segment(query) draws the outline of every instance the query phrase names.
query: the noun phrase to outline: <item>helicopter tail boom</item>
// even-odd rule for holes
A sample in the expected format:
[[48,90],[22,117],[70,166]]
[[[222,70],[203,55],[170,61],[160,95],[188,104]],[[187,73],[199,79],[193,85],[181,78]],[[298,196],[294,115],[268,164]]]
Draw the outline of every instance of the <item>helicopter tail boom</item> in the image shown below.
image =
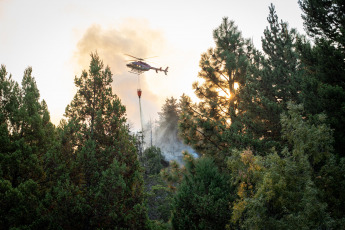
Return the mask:
[[168,66],[165,70],[163,69],[161,68],[163,67],[158,68],[152,67],[150,68],[156,71],[157,74],[159,70],[160,71],[165,73],[166,76],[168,71]]
[[158,69],[159,68],[155,68],[156,73],[158,73],[158,71],[163,71],[161,67]]

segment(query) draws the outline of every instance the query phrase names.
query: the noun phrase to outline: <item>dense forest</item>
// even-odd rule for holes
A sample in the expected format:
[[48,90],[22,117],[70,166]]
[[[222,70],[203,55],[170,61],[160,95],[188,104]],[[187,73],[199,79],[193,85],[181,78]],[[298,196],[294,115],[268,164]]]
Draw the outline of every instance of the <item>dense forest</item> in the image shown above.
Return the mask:
[[[159,142],[142,150],[141,135],[130,130],[126,116],[126,109],[112,88],[113,75],[109,67],[105,65],[97,53],[92,53],[89,68],[74,79],[77,92],[65,111],[64,118],[57,127],[51,123],[47,103],[42,100],[30,67],[25,70],[21,84],[14,81],[3,63],[0,70],[0,229],[344,229],[345,221],[345,119],[345,2],[340,0],[299,0],[307,36],[300,34],[277,16],[274,5],[269,6],[268,24],[262,35],[262,49],[255,48],[250,39],[244,38],[234,22],[225,17],[219,26],[213,32],[214,46],[201,55],[199,77],[200,81],[193,83],[193,89],[200,102],[193,102],[189,96],[182,95],[180,99],[168,98],[159,114],[158,128]],[[185,143],[198,153],[198,158],[187,151],[183,152],[183,165],[173,161],[169,162],[165,159],[166,143]]]

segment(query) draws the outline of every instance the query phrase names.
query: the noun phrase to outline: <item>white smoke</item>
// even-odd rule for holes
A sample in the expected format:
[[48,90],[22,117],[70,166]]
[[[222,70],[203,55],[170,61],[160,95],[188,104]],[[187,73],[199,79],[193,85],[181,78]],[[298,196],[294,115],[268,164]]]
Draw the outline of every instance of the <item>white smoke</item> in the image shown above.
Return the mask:
[[113,82],[112,84],[114,93],[118,95],[123,103],[126,107],[127,115],[129,122],[135,130],[139,130],[141,126],[140,124],[139,107],[137,92],[138,86],[143,90],[142,105],[145,113],[149,113],[149,117],[159,111],[160,98],[152,91],[144,74],[139,76],[140,80],[140,86],[138,83],[138,75],[129,73],[126,65],[128,58],[125,54],[129,54],[134,56],[143,58],[153,56],[159,56],[163,51],[166,46],[164,37],[161,31],[152,29],[148,25],[147,21],[143,20],[128,19],[121,24],[113,28],[103,28],[99,25],[92,25],[87,29],[78,43],[74,57],[76,64],[76,71],[80,74],[83,69],[88,70],[90,59],[90,53],[97,52],[104,64],[109,66],[113,74]]
[[193,149],[189,146],[184,144],[182,140],[178,138],[174,130],[170,130],[167,126],[159,126],[156,121],[154,122],[150,122],[145,125],[144,130],[144,137],[145,147],[150,147],[151,145],[159,147],[161,150],[163,155],[167,161],[176,161],[180,164],[183,164],[183,156],[182,152],[186,151],[191,154],[195,157],[199,157],[199,154]]

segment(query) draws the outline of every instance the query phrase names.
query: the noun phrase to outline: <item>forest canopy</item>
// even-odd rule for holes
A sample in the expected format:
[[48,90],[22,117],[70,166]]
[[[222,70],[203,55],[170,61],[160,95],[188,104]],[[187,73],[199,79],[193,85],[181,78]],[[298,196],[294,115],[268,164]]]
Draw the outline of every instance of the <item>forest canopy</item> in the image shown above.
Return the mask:
[[[345,224],[345,157],[345,67],[344,36],[345,4],[339,0],[299,0],[307,36],[302,35],[278,17],[274,5],[269,6],[266,28],[263,32],[261,49],[255,48],[250,39],[244,38],[236,23],[225,16],[213,33],[214,47],[206,49],[200,57],[198,79],[193,86],[198,102],[183,94],[179,99],[167,98],[159,115],[156,146],[142,143],[141,134],[130,130],[126,116],[126,108],[112,88],[113,74],[96,52],[90,53],[90,66],[73,80],[77,90],[73,99],[66,107],[64,117],[58,126],[52,125],[47,103],[41,99],[31,66],[25,69],[21,83],[15,82],[3,63],[0,70],[0,229],[342,229]],[[187,144],[194,152],[183,151],[183,164],[166,161],[166,153],[172,149],[179,150]]]

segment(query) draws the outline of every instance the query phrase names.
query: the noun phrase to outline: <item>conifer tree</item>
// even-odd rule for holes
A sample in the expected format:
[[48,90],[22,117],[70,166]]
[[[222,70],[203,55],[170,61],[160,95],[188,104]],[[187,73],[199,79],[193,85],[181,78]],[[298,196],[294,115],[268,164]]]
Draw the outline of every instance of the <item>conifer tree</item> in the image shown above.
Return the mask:
[[217,167],[211,158],[204,157],[197,159],[186,153],[184,158],[186,167],[183,173],[183,177],[181,183],[177,188],[173,203],[172,224],[174,229],[224,229],[227,222],[226,219],[230,217],[230,211],[229,204],[232,200],[232,188],[228,182],[229,181],[227,177],[219,172]]
[[301,8],[304,13],[302,17],[304,21],[304,25],[308,34],[309,35],[317,39],[324,39],[332,44],[330,45],[337,47],[345,54],[345,5],[344,1],[340,0],[299,0],[298,2]]
[[159,139],[166,140],[166,142],[172,143],[176,143],[177,142],[178,134],[178,122],[180,110],[179,112],[179,106],[176,99],[172,97],[167,99],[166,98],[165,103],[162,107],[161,112],[157,113],[159,114],[158,129]]
[[0,224],[4,229],[15,228],[42,228],[42,222],[41,216],[44,212],[42,203],[47,187],[45,184],[46,180],[46,175],[44,169],[44,157],[46,153],[50,148],[50,144],[54,137],[54,127],[50,122],[49,114],[46,103],[39,101],[40,95],[33,77],[32,76],[32,67],[25,69],[21,87],[10,78],[5,77],[7,74],[5,66],[1,66],[0,75],[0,93],[1,105],[0,126],[1,131],[0,164],[0,194],[1,213]]
[[172,193],[167,186],[167,184],[160,175],[160,171],[170,163],[166,162],[159,148],[154,146],[148,148],[144,150],[143,158],[141,158],[141,162],[145,170],[144,178],[145,186],[145,191],[147,195],[148,216],[152,222],[152,226],[158,224],[164,224],[168,222],[170,217],[172,197]]
[[140,167],[135,148],[134,141],[130,135],[125,116],[125,108],[118,97],[111,90],[112,75],[109,68],[104,66],[97,53],[92,53],[89,71],[83,71],[80,77],[74,78],[78,90],[72,102],[67,106],[65,115],[68,121],[62,123],[61,148],[62,159],[68,159],[69,171],[61,174],[57,189],[52,190],[52,196],[59,197],[54,202],[53,215],[70,219],[61,223],[57,219],[55,223],[64,228],[86,229],[95,228],[119,228],[142,229],[146,227],[146,213],[142,186],[143,182],[140,172]]
[[300,39],[298,45],[298,49],[301,55],[301,60],[305,67],[306,73],[302,83],[302,97],[306,112],[311,117],[316,117],[320,113],[325,113],[327,117],[326,121],[334,131],[334,149],[335,154],[330,156],[324,165],[316,169],[318,173],[315,182],[318,187],[322,192],[322,198],[327,204],[327,210],[335,221],[335,229],[344,226],[345,219],[343,214],[345,210],[345,197],[340,191],[344,190],[345,182],[344,173],[345,151],[343,144],[345,140],[345,115],[344,111],[345,101],[345,40],[344,36],[345,6],[343,1],[331,0],[322,0],[318,1],[310,0],[300,0],[299,3],[304,14],[302,16],[307,34],[313,38],[312,44],[305,38]]
[[336,152],[342,156],[345,156],[345,150],[342,144],[345,140],[345,114],[344,110],[345,102],[345,53],[338,46],[331,44],[334,42],[323,39],[314,40],[315,44],[313,46],[305,39],[300,39],[298,45],[299,52],[301,53],[301,59],[305,67],[306,73],[302,83],[303,90],[301,97],[308,113],[312,115],[325,112],[328,118],[327,121],[335,131],[334,134],[335,141],[334,145]]
[[[263,54],[255,50],[248,72],[246,85],[241,90],[240,95],[242,102],[239,106],[244,113],[241,118],[246,127],[246,131],[247,135],[256,140],[253,144],[256,150],[263,151],[274,146],[279,147],[281,136],[280,114],[286,110],[287,102],[292,101],[299,102],[299,96],[302,71],[299,63],[298,54],[296,50],[296,39],[298,35],[294,29],[289,29],[287,22],[279,21],[273,4],[269,8],[269,15],[267,19],[270,25],[265,29],[262,41]],[[260,138],[260,147],[257,143]]]
[[181,101],[180,131],[182,136],[187,144],[193,145],[197,152],[216,156],[216,162],[223,162],[225,155],[220,152],[226,151],[230,148],[242,146],[241,136],[242,124],[238,118],[242,111],[239,110],[240,99],[238,95],[238,88],[245,83],[249,57],[252,50],[252,45],[249,40],[243,39],[241,34],[234,22],[224,18],[222,23],[213,33],[213,37],[216,44],[215,48],[209,50],[201,56],[200,65],[201,70],[198,76],[204,81],[200,84],[196,82],[193,86],[195,93],[201,101],[197,104],[193,104],[188,96],[182,96]]

